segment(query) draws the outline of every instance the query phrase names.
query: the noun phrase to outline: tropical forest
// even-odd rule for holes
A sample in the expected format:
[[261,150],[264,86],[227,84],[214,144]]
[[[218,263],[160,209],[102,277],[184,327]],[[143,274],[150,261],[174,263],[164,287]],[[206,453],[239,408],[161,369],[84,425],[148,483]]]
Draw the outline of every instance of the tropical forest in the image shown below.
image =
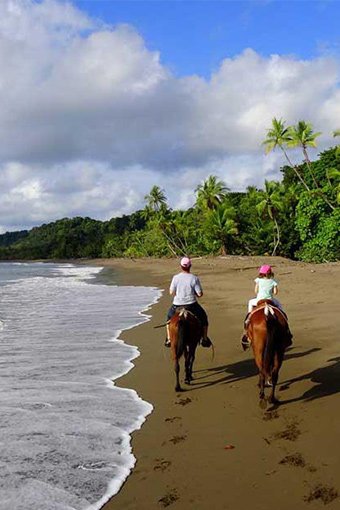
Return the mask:
[[[169,207],[165,190],[155,184],[145,197],[145,207],[130,214],[104,221],[83,217],[65,218],[27,230],[0,234],[0,256],[2,260],[66,259],[108,257],[154,257],[220,255],[278,255],[304,261],[327,262],[340,260],[340,146],[336,145],[320,153],[314,161],[310,159],[309,150],[316,147],[320,132],[315,132],[311,123],[301,121],[289,127],[282,119],[274,118],[263,143],[264,152],[280,151],[282,155],[281,177],[279,181],[265,181],[262,188],[250,186],[243,192],[231,192],[225,183],[215,175],[210,175],[194,189],[195,204],[187,210],[173,210]],[[296,158],[297,150],[301,155],[300,163],[292,162],[292,153]],[[340,136],[340,130],[333,132],[334,137]]]

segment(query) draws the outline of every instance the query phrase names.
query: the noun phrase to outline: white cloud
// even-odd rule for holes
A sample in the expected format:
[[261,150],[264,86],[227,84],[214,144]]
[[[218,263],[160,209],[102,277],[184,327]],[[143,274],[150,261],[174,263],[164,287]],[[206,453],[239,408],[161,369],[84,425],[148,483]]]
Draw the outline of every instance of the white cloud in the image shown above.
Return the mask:
[[240,190],[251,184],[262,185],[264,178],[279,178],[280,155],[263,156],[261,142],[273,116],[281,117],[292,123],[302,118],[312,122],[317,130],[323,131],[322,148],[331,142],[330,132],[340,125],[339,62],[331,58],[320,58],[307,61],[277,54],[265,59],[249,48],[233,58],[225,59],[208,81],[196,75],[176,78],[162,65],[159,53],[148,50],[144,39],[130,26],[109,27],[87,16],[69,3],[52,0],[1,0],[0,9],[0,190],[2,197],[0,208],[2,228],[15,229],[78,214],[102,219],[132,211],[143,206],[143,198],[154,183],[164,188],[173,207],[186,207],[194,201],[193,190],[211,172],[224,179],[230,188]]

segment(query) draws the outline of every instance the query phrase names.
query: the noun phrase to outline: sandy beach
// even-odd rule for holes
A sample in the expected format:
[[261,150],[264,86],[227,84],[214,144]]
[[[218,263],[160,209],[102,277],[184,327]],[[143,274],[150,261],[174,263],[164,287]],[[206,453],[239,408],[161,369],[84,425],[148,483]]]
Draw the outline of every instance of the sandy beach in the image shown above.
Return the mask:
[[[326,505],[330,510],[339,508],[340,497],[339,416],[340,369],[339,338],[340,322],[339,305],[340,263],[315,265],[278,258],[229,256],[231,257],[193,259],[193,272],[199,275],[205,293],[201,302],[208,312],[210,321],[210,336],[215,346],[214,359],[210,349],[198,348],[194,370],[194,382],[181,393],[174,392],[175,378],[169,350],[163,346],[165,330],[153,327],[164,323],[166,311],[171,302],[168,289],[171,276],[178,271],[178,262],[174,260],[98,260],[93,263],[118,270],[120,284],[156,286],[166,290],[161,299],[148,313],[153,316],[149,322],[123,333],[122,337],[127,343],[137,345],[142,355],[135,361],[135,368],[118,381],[116,385],[136,389],[142,398],[153,404],[154,410],[141,429],[133,435],[132,445],[137,461],[135,468],[118,494],[104,506],[104,510],[149,510],[170,507],[174,510],[244,510],[284,510],[317,509]],[[251,351],[243,352],[240,346],[240,337],[248,299],[253,296],[253,283],[259,264],[270,263],[279,282],[279,298],[288,314],[295,344],[287,353],[281,370],[277,395],[281,404],[265,411],[259,407],[256,370]]]

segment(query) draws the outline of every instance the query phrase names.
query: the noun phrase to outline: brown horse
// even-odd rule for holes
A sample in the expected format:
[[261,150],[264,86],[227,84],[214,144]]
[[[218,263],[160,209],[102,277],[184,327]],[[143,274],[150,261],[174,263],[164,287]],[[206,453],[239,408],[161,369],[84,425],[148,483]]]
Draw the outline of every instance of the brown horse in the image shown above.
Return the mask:
[[184,353],[185,363],[185,383],[190,384],[193,378],[192,376],[192,372],[196,349],[202,336],[202,325],[195,315],[184,307],[179,307],[176,311],[175,315],[171,318],[169,331],[170,335],[171,351],[175,367],[176,379],[176,384],[175,391],[182,391],[182,390],[179,380],[180,367],[179,360]]
[[248,320],[247,330],[247,334],[252,346],[256,365],[259,369],[260,405],[265,407],[265,394],[264,390],[266,383],[270,384],[272,388],[268,401],[271,403],[277,403],[275,396],[275,391],[278,379],[279,371],[282,364],[285,350],[292,342],[291,340],[292,336],[289,329],[287,319],[284,313],[279,309],[269,300],[260,300],[256,308],[252,311]]

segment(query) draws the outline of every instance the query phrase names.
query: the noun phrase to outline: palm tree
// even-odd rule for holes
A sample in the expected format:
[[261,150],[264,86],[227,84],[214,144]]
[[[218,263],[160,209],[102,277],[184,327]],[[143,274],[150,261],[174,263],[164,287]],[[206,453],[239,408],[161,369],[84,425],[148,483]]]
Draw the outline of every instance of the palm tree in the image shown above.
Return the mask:
[[176,256],[181,255],[186,255],[187,251],[187,247],[183,244],[180,233],[178,229],[178,225],[175,220],[176,212],[175,214],[171,211],[167,209],[161,209],[160,213],[154,218],[153,223],[154,227],[159,229],[166,240],[168,245],[169,250]]
[[227,255],[229,241],[231,237],[237,234],[238,232],[237,226],[235,220],[235,209],[228,204],[219,204],[215,209],[210,211],[208,219],[209,236],[215,241],[219,242],[219,246],[222,255]]
[[272,256],[274,256],[279,245],[280,241],[280,232],[279,225],[277,219],[278,212],[283,208],[282,195],[282,186],[278,183],[274,181],[269,181],[265,180],[265,189],[263,192],[263,197],[261,201],[257,204],[256,208],[259,214],[268,216],[273,223],[274,227],[273,247]]
[[212,210],[216,208],[220,204],[221,204],[227,193],[229,189],[222,180],[218,180],[218,176],[210,175],[202,184],[198,185],[195,191],[197,195],[197,205],[207,209]]
[[180,255],[185,255],[186,252],[183,246],[180,246],[181,242],[177,241],[178,234],[176,226],[172,216],[173,215],[172,211],[168,207],[165,192],[158,186],[154,185],[150,190],[149,194],[144,197],[147,202],[146,206],[142,212],[142,216],[147,220],[149,220],[149,227],[158,229],[166,240],[168,247],[171,253],[176,256]]
[[146,208],[154,212],[159,212],[163,209],[167,209],[167,201],[165,193],[159,186],[155,185],[151,188],[149,194],[144,197],[147,203]]
[[311,124],[302,120],[297,123],[297,126],[291,126],[288,130],[288,132],[290,139],[287,144],[287,147],[294,148],[301,147],[306,163],[313,181],[316,188],[320,188],[316,180],[312,169],[311,162],[308,155],[307,148],[310,147],[316,147],[316,138],[321,135],[321,132],[313,133],[313,128]]
[[289,165],[294,171],[301,183],[302,183],[308,192],[310,189],[308,185],[303,178],[297,168],[292,162],[289,157],[286,149],[291,141],[290,127],[286,127],[285,123],[282,119],[278,119],[274,117],[272,120],[272,127],[267,130],[267,136],[263,143],[266,147],[265,150],[266,154],[267,154],[276,148],[279,147],[283,153]]
[[297,147],[301,147],[305,160],[307,166],[316,189],[318,193],[331,209],[334,210],[335,209],[323,192],[320,187],[315,177],[310,159],[307,150],[308,147],[316,147],[316,138],[321,135],[321,132],[314,133],[312,124],[306,122],[302,120],[298,122],[296,126],[293,126],[289,128],[290,141],[287,144],[287,146],[293,148]]

